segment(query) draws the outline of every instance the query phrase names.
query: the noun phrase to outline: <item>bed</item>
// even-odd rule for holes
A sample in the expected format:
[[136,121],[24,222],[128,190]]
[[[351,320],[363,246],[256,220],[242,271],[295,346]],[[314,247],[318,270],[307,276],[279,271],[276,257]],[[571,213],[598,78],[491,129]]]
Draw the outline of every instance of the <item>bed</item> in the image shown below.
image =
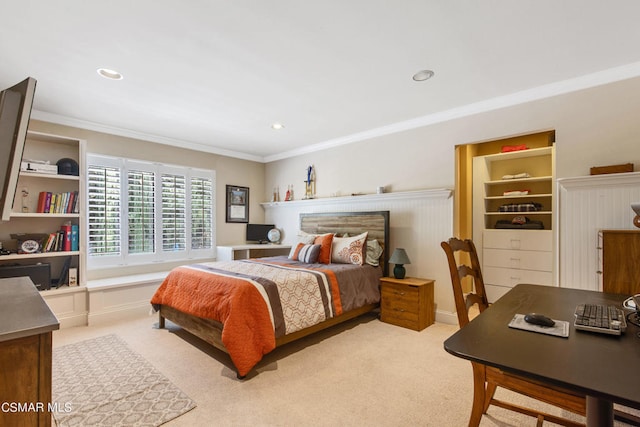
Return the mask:
[[165,328],[165,318],[217,348],[229,354],[236,369],[238,378],[244,378],[264,356],[275,348],[377,309],[380,301],[379,278],[388,273],[389,211],[371,212],[323,213],[301,213],[300,218],[300,232],[289,256],[285,256],[196,264],[178,267],[171,271],[151,299],[151,304],[159,313],[159,328]]

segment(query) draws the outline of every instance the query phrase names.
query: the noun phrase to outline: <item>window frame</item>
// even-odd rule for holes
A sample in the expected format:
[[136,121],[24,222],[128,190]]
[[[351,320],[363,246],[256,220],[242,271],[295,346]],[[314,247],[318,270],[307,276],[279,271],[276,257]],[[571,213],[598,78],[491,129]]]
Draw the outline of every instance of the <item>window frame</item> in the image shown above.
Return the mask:
[[[170,262],[210,258],[215,258],[216,242],[216,177],[215,170],[210,170],[124,158],[88,153],[86,165],[87,173],[87,187],[89,176],[88,171],[91,166],[119,168],[120,172],[120,254],[92,256],[87,248],[87,269],[95,269],[119,266],[140,265],[155,263]],[[155,190],[155,215],[154,240],[155,251],[151,253],[145,253],[129,254],[129,214],[128,181],[129,171],[154,172]],[[185,250],[175,251],[164,251],[162,244],[162,174],[181,175],[185,177],[185,190],[186,194],[185,209]],[[211,248],[197,249],[192,249],[191,223],[191,178],[198,178],[211,181]],[[87,230],[89,230],[89,212],[85,218]],[[85,240],[89,249],[89,232]],[[87,208],[91,201],[87,200]]]

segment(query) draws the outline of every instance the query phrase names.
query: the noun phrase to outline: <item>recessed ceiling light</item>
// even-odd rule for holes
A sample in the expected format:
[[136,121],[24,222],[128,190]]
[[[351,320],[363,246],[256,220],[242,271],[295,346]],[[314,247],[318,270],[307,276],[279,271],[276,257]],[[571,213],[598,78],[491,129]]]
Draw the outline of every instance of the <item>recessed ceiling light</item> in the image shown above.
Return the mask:
[[116,71],[109,69],[103,68],[99,68],[97,71],[98,74],[103,77],[107,79],[116,80],[122,80],[124,76],[120,73]]
[[415,73],[412,77],[414,81],[424,81],[429,79],[433,77],[435,73],[431,70],[422,70]]
[[284,128],[284,125],[280,123],[276,122],[277,123],[274,123],[270,126],[275,130],[280,130]]

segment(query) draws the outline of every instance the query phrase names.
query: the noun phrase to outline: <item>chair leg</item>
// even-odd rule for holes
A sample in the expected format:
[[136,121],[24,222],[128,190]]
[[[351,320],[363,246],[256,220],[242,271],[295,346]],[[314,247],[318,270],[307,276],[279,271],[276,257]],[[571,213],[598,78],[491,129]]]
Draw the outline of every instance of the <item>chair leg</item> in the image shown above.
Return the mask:
[[477,363],[472,363],[474,387],[473,404],[469,422],[469,427],[475,427],[479,426],[482,416],[485,411],[484,405],[486,393],[485,370],[485,366]]
[[485,394],[483,413],[486,413],[494,397],[495,392],[497,388],[497,384],[492,382],[487,382]]

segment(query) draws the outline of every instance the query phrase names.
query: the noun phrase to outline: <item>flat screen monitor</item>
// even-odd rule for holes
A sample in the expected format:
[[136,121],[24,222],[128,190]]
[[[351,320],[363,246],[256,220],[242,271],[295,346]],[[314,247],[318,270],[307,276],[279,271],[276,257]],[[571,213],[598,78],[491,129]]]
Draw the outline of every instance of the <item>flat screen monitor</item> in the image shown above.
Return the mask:
[[248,223],[246,230],[246,242],[268,243],[268,232],[275,227],[273,224],[254,224]]
[[32,78],[28,78],[18,84],[0,92],[0,220],[9,221],[15,196],[23,153],[35,90],[36,80]]

